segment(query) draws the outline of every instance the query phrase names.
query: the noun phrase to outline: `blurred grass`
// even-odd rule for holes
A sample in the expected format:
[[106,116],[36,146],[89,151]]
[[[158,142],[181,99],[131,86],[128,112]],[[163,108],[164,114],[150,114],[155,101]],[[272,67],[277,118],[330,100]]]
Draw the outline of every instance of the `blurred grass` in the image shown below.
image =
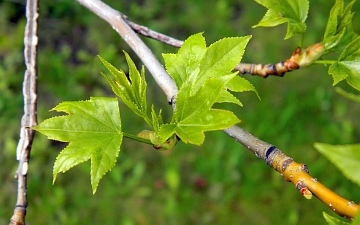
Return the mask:
[[[95,196],[91,192],[88,162],[58,176],[56,183],[52,186],[52,166],[57,154],[66,144],[48,141],[43,135],[36,135],[31,156],[28,186],[29,204],[27,218],[29,224],[199,224],[326,224],[322,217],[321,211],[332,212],[316,199],[306,200],[289,183],[243,147],[221,132],[209,132],[203,147],[180,144],[173,150],[166,152],[158,152],[151,148],[128,140],[124,141],[119,159],[114,169],[103,178]],[[275,145],[296,160],[307,164],[311,173],[331,189],[347,198],[359,202],[360,196],[357,186],[344,178],[341,173],[311,146],[316,141],[340,144],[360,142],[359,106],[335,93],[330,77],[323,66],[314,66],[310,68],[286,74],[284,78],[270,77],[266,79],[247,76],[257,89],[261,97],[260,102],[253,93],[243,93],[239,96],[244,104],[243,108],[227,105],[223,106],[233,110],[244,122],[240,125],[262,139]],[[99,71],[104,69],[97,58],[98,54],[119,68],[126,70],[127,66],[121,51],[126,49],[141,66],[136,57],[111,27],[74,1],[69,0],[40,2],[39,37],[39,99],[38,108],[39,122],[54,115],[47,111],[62,101],[83,100],[92,96],[113,95]],[[297,38],[284,41],[285,27],[251,29],[262,17],[266,9],[252,1],[172,1],[158,0],[154,1],[127,1],[121,2],[107,1],[110,5],[128,15],[131,20],[180,39],[184,39],[191,34],[204,31],[208,44],[227,36],[253,35],[243,59],[244,62],[273,63],[290,56],[297,45]],[[23,110],[21,88],[24,70],[23,57],[24,5],[19,2],[0,1],[0,130],[0,177],[3,182],[0,188],[0,225],[8,222],[15,204],[16,190],[16,181],[13,177],[16,169],[15,153],[18,137],[20,120]],[[333,1],[311,1],[305,44],[310,44],[321,40],[328,14]],[[164,96],[147,73],[149,85],[148,96],[168,117],[171,112]],[[121,104],[124,131],[136,133],[142,130],[144,124]],[[160,60],[162,53],[178,51],[155,41],[143,38]],[[359,33],[359,15],[355,14],[354,26]],[[352,91],[343,81],[339,86],[347,90]],[[355,3],[354,11],[359,11],[360,5]]]

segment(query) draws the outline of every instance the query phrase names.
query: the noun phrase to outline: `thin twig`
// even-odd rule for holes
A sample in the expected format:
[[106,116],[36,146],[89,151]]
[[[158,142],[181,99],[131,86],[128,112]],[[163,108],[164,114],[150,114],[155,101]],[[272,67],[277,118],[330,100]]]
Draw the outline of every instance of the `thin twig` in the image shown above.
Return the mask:
[[[299,48],[301,47],[296,48],[291,57],[284,61],[284,62],[280,60],[277,64],[262,64],[244,63],[240,63],[233,69],[239,72],[241,74],[247,74],[260,76],[264,78],[268,77],[269,75],[280,76],[280,77],[284,76],[286,72],[291,72],[291,71],[306,67],[314,63],[318,59],[319,59],[325,49],[321,43],[316,43],[318,44],[311,45],[303,49]],[[147,37],[151,38],[168,45],[180,48],[184,41],[176,39],[167,35],[158,32],[151,29],[147,27],[136,23],[129,20],[127,16],[123,15],[123,17],[128,24],[135,32]]]
[[[308,170],[306,166],[295,162],[275,147],[253,136],[238,126],[234,126],[223,131],[253,152],[260,158],[283,175],[286,180],[294,183],[296,187],[305,197],[310,198],[313,194],[322,201],[335,212],[341,216],[349,218],[353,218],[358,210],[358,205],[341,197],[328,189],[315,179],[308,174]],[[121,13],[111,8],[98,0],[76,0],[99,16],[107,21],[123,38],[134,50],[141,59],[150,57],[154,57],[150,49],[143,47],[145,45],[139,37],[135,33],[125,22]],[[155,59],[150,60],[143,60],[143,62],[159,85],[164,91],[168,98],[174,98],[172,94],[177,93],[177,88],[175,84],[171,82],[172,78],[168,75],[162,74],[162,68],[159,73],[158,63],[154,64]],[[305,65],[308,61],[301,58],[300,62]],[[172,84],[166,88],[162,86],[167,84]],[[296,53],[294,57],[300,57]],[[138,48],[142,49],[139,52]]]
[[164,43],[171,46],[180,48],[182,45],[184,41],[180,40],[174,38],[163,34],[152,30],[147,27],[138,24],[131,21],[129,21],[127,16],[123,15],[123,17],[128,24],[135,32],[144,36],[147,37],[151,38]]
[[309,175],[309,172],[306,165],[297,163],[274,146],[261,140],[239,127],[235,126],[224,130],[224,132],[240,143],[254,153],[257,157],[262,159],[271,167],[283,175],[284,179],[293,183],[300,193],[309,199],[313,195],[315,196],[337,214],[343,217],[350,218],[354,218],[357,213],[359,206],[353,202],[343,198],[327,188],[316,179]]
[[25,47],[24,51],[24,55],[26,67],[23,84],[24,108],[24,114],[21,120],[20,139],[17,148],[17,159],[19,162],[18,168],[15,176],[18,181],[17,200],[13,215],[10,220],[10,224],[22,225],[25,224],[25,219],[27,204],[27,181],[28,165],[30,157],[30,151],[34,135],[34,131],[29,128],[37,125],[36,107],[37,103],[36,83],[37,77],[37,44],[38,40],[37,35],[37,21],[38,15],[37,11],[38,5],[38,0],[28,0],[26,6],[26,13],[27,21],[25,29],[24,42]]

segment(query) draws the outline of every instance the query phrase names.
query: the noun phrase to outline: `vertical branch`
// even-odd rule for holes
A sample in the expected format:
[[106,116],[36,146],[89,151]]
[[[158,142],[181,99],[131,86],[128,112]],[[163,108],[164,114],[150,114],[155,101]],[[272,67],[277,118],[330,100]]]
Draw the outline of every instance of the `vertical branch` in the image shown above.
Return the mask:
[[16,156],[19,163],[15,177],[18,181],[17,199],[13,215],[10,220],[10,224],[22,225],[25,224],[25,219],[27,204],[27,179],[28,165],[31,147],[34,135],[34,131],[30,127],[37,125],[36,109],[37,101],[36,87],[37,73],[37,49],[36,49],[38,41],[37,34],[37,22],[38,14],[37,12],[38,4],[37,0],[27,0],[26,7],[26,14],[27,20],[24,37],[24,55],[26,67],[23,84],[24,108],[24,114],[21,120],[20,139],[18,143]]

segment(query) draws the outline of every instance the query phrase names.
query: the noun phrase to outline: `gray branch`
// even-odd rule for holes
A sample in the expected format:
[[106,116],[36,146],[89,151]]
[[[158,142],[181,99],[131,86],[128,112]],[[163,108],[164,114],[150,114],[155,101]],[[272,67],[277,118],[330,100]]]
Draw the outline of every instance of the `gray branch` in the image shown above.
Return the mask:
[[148,69],[159,86],[162,89],[166,96],[169,103],[171,103],[177,93],[177,88],[175,83],[171,77],[169,76],[164,68],[157,59],[152,52],[133,30],[132,30],[124,19],[124,15],[117,11],[113,9],[101,1],[97,0],[76,0],[81,4],[109,23],[116,32],[120,34],[120,35],[139,57]]
[[37,22],[38,14],[37,12],[38,4],[37,0],[27,0],[26,9],[26,13],[27,21],[25,29],[24,42],[24,55],[26,67],[23,84],[24,108],[24,114],[21,120],[20,134],[20,138],[18,143],[16,156],[19,163],[15,177],[18,181],[17,200],[12,218],[10,220],[10,224],[25,224],[25,219],[27,204],[27,181],[28,165],[31,147],[34,135],[34,131],[30,128],[37,125],[36,105],[37,105],[36,83],[37,77],[37,45],[38,41],[37,32]]

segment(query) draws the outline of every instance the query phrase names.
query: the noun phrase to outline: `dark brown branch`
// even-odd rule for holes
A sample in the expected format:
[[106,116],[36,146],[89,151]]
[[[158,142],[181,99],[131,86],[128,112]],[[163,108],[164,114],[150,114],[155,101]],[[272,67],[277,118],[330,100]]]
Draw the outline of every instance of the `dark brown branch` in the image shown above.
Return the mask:
[[18,168],[15,176],[18,180],[17,201],[15,206],[14,213],[10,220],[10,224],[22,225],[25,224],[25,219],[27,204],[27,181],[28,165],[30,157],[30,152],[34,134],[34,131],[29,128],[37,125],[36,107],[37,103],[36,85],[37,75],[37,44],[38,40],[37,35],[37,22],[38,14],[37,12],[38,4],[37,0],[28,0],[26,6],[26,13],[27,21],[25,29],[24,42],[25,45],[24,54],[26,69],[24,76],[23,86],[24,106],[24,114],[21,120],[20,139],[17,148],[17,159],[19,162]]

